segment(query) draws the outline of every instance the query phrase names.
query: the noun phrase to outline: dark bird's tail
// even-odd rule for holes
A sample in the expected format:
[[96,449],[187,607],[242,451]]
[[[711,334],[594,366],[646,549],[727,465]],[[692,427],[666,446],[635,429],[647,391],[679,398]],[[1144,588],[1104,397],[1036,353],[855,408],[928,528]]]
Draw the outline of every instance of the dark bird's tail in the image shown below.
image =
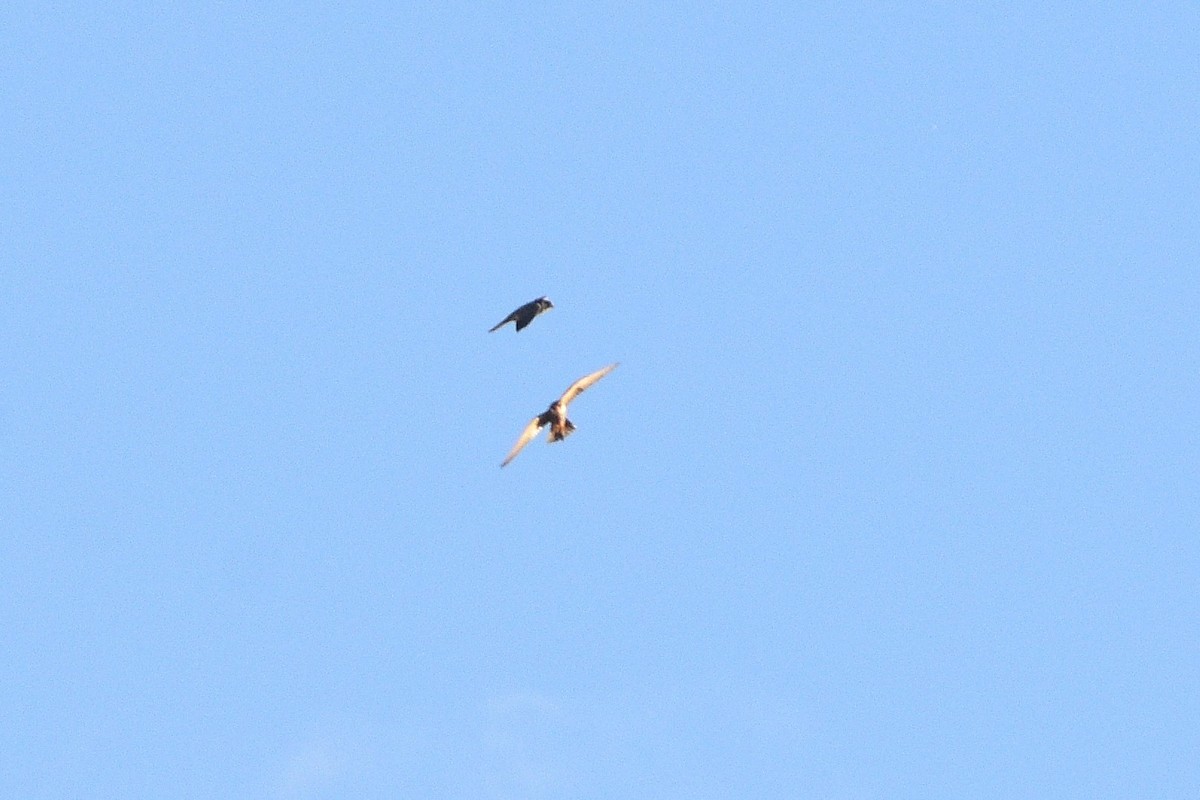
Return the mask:
[[494,332],[509,322],[513,320],[510,316],[487,331],[490,332]]

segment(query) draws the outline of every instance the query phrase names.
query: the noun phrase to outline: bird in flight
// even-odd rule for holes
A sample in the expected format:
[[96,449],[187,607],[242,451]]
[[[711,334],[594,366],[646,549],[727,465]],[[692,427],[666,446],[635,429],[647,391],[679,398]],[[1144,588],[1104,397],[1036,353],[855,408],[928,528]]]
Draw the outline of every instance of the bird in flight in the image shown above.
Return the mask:
[[578,395],[601,379],[618,366],[616,362],[575,381],[547,410],[531,420],[500,466],[503,467],[512,461],[527,444],[535,438],[544,426],[550,425],[552,429],[547,442],[552,443],[564,439],[575,430],[575,426],[567,417],[567,407]]
[[515,327],[518,332],[530,324],[535,317],[554,307],[548,297],[542,296],[521,306],[508,315],[505,319],[490,329],[489,332],[493,332],[510,322],[515,322]]

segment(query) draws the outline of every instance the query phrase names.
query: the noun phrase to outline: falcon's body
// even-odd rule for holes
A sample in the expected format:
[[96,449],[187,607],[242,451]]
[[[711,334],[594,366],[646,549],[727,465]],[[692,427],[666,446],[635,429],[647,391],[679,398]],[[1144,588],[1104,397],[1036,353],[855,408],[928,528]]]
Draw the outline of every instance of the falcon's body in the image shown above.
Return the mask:
[[488,331],[493,332],[510,322],[515,322],[515,328],[518,332],[530,324],[533,319],[537,316],[554,306],[547,297],[543,296],[521,306],[508,315],[505,319]]
[[575,382],[555,401],[543,412],[531,420],[512,449],[500,466],[505,466],[514,459],[525,446],[548,424],[551,428],[548,442],[552,443],[564,439],[575,430],[575,425],[567,418],[567,408],[570,402],[581,393],[616,368],[618,364],[614,363]]

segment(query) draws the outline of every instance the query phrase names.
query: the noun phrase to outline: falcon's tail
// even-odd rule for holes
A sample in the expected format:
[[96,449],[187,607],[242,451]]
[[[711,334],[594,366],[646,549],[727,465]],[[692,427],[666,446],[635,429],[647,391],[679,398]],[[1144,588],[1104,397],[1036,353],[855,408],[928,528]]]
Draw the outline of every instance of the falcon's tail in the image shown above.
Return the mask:
[[551,431],[548,441],[550,443],[561,441],[575,431],[576,427],[569,419],[564,419],[562,426],[554,426]]

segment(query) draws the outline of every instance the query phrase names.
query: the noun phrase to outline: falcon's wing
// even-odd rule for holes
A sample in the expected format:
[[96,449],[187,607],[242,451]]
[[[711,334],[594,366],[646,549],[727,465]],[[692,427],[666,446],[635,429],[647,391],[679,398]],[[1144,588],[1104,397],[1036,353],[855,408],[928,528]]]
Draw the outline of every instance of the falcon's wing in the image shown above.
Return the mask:
[[500,466],[503,467],[510,463],[531,440],[536,437],[544,423],[541,422],[542,418],[541,414],[532,419],[523,432]]
[[502,321],[490,329],[489,332],[493,332],[497,330],[506,324],[515,320],[517,316],[517,311],[514,311]]
[[569,404],[572,400],[585,390],[594,384],[618,366],[618,363],[613,363],[596,372],[592,373],[578,380],[569,387],[561,397],[559,402],[565,406]]

